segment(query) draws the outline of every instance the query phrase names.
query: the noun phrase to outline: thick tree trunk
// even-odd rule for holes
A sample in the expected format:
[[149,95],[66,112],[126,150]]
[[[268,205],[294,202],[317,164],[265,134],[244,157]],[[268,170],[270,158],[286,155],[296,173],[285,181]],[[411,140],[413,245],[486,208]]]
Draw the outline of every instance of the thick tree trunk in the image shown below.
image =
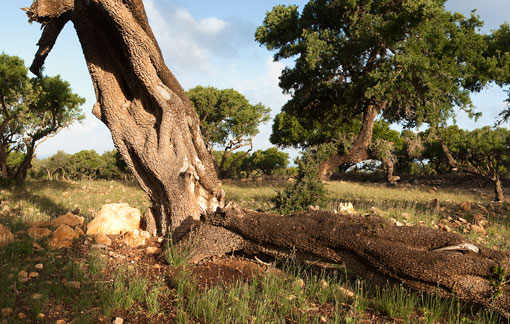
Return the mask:
[[223,205],[223,194],[216,176],[211,156],[203,142],[196,113],[181,86],[165,65],[160,50],[148,24],[142,1],[89,0],[61,1],[56,8],[54,2],[39,0],[28,11],[29,17],[46,25],[39,43],[39,51],[30,70],[38,72],[60,31],[69,19],[74,23],[95,89],[97,102],[93,109],[94,115],[103,121],[111,131],[114,144],[152,202],[152,212],[158,227],[159,234],[165,234],[170,227],[174,228],[187,218],[197,219]]
[[35,142],[30,142],[32,143],[27,143],[27,151],[21,164],[17,169],[15,175],[14,173],[14,178],[17,184],[24,182],[26,179],[28,172],[29,169],[33,167],[31,163],[35,152]]
[[338,152],[334,154],[328,159],[320,164],[319,169],[319,178],[324,181],[329,180],[337,167],[346,164],[353,165],[368,159],[369,157],[369,147],[372,137],[375,120],[376,117],[381,108],[371,103],[367,108],[363,117],[362,127],[352,146],[347,154],[339,154]]
[[495,175],[492,180],[494,188],[495,195],[496,201],[501,202],[505,201],[504,200],[504,193],[503,193],[501,181],[499,175]]

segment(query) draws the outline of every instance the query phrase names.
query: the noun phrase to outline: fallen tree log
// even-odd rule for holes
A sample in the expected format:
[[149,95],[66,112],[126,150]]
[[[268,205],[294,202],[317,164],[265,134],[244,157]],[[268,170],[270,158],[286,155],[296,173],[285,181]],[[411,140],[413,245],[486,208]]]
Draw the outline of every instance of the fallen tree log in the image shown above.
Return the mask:
[[[510,288],[507,283],[506,274],[510,264],[510,254],[487,248],[468,242],[458,234],[436,230],[420,226],[397,226],[380,216],[345,215],[322,211],[309,211],[290,216],[281,216],[269,213],[262,213],[238,208],[233,202],[224,208],[209,216],[207,222],[215,226],[223,228],[235,234],[235,246],[239,251],[244,249],[275,255],[290,255],[295,251],[301,259],[320,260],[343,265],[348,269],[367,279],[380,283],[391,281],[401,282],[414,289],[420,291],[458,298],[464,301],[493,308],[507,318],[510,317]],[[231,244],[224,252],[234,249]],[[218,239],[218,245],[223,244]]]

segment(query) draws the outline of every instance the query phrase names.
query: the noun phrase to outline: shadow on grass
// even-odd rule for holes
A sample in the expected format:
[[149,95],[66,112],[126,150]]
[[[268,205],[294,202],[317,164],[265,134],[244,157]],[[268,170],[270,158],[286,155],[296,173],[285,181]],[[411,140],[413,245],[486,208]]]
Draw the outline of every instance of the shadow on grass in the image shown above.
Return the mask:
[[[44,213],[51,216],[58,216],[63,214],[68,211],[68,208],[64,205],[47,196],[36,193],[43,190],[50,190],[58,192],[63,192],[73,188],[73,184],[60,181],[51,181],[45,180],[43,181],[29,181],[17,186],[3,187],[1,188],[9,190],[11,194],[10,198],[15,202],[19,202],[23,201],[28,202]],[[27,220],[24,216],[22,220]]]

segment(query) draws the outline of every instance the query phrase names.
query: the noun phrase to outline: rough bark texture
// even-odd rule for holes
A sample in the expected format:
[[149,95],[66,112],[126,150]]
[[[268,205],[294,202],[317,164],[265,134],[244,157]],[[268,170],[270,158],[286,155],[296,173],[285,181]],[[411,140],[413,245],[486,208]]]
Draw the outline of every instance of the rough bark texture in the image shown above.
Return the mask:
[[70,20],[75,26],[95,89],[97,101],[93,109],[94,115],[103,121],[111,132],[114,144],[152,202],[152,211],[160,234],[165,234],[170,227],[175,228],[186,218],[197,219],[223,205],[223,193],[220,189],[211,157],[202,139],[197,116],[183,89],[164,63],[160,50],[148,24],[142,1],[138,0],[117,1],[113,0],[68,0],[62,1],[38,0],[27,11],[30,19],[42,23],[44,28],[31,70],[37,74],[64,25]]
[[246,240],[245,246],[258,247],[259,251],[278,251],[282,254],[290,254],[294,249],[303,258],[325,261],[338,264],[345,264],[349,270],[377,282],[393,279],[417,290],[457,297],[467,301],[494,308],[502,314],[508,317],[510,313],[510,287],[503,281],[498,288],[496,266],[508,269],[510,265],[510,255],[505,253],[478,246],[479,253],[462,251],[462,248],[438,250],[442,248],[467,243],[460,235],[418,226],[405,226],[399,227],[378,216],[360,216],[336,214],[330,212],[312,211],[291,216],[280,216],[239,209],[229,204],[226,208],[210,217],[210,223],[230,230]]
[[496,201],[503,202],[504,200],[504,195],[500,178],[497,174],[493,179],[492,178],[495,193]]
[[347,164],[349,165],[353,165],[368,159],[369,157],[369,147],[372,137],[375,120],[380,108],[374,105],[369,105],[367,108],[363,117],[362,127],[352,146],[347,154],[335,153],[328,159],[319,165],[319,178],[322,180],[329,180],[338,166]]

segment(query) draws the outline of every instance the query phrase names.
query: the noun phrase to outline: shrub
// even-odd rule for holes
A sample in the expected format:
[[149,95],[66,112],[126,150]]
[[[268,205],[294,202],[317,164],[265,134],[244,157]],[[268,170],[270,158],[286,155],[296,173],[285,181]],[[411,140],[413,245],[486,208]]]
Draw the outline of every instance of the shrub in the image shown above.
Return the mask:
[[298,167],[297,177],[295,182],[288,185],[281,191],[279,191],[273,201],[275,205],[274,210],[281,214],[289,214],[304,210],[309,206],[318,206],[322,208],[326,207],[329,201],[325,187],[321,180],[318,177],[318,170],[320,163],[326,159],[334,153],[336,148],[333,143],[320,145],[316,150],[310,149],[304,152],[300,158],[296,159],[296,163]]

